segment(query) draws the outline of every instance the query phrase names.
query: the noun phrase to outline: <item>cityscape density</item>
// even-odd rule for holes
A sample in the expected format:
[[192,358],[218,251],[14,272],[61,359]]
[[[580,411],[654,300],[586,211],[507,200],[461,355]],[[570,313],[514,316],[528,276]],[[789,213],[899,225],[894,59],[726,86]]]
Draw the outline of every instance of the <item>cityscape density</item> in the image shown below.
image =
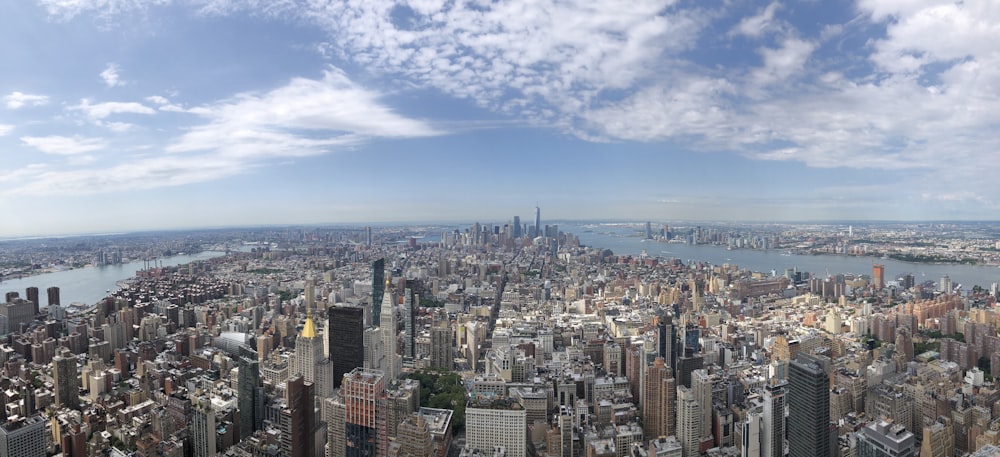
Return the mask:
[[[996,455],[1000,447],[1000,393],[990,373],[1000,368],[996,283],[965,287],[946,276],[930,281],[902,271],[894,278],[886,277],[887,252],[952,258],[951,267],[988,269],[997,244],[990,225],[725,225],[576,222],[542,224],[538,207],[531,223],[474,224],[466,226],[403,226],[277,227],[113,235],[3,242],[0,364],[4,401],[0,456],[325,456],[497,457],[886,456]],[[839,259],[861,254],[870,267],[863,272],[753,271],[738,265],[652,255],[684,246],[717,256],[739,248],[796,261],[836,246],[820,258]],[[138,265],[134,276],[120,279],[95,303],[77,302],[56,284],[44,285],[58,271],[90,276],[123,265]],[[639,248],[633,255],[580,242],[587,235]],[[201,259],[179,264],[172,261],[200,251]],[[9,289],[26,281],[41,285]],[[970,257],[984,265],[962,265]]]

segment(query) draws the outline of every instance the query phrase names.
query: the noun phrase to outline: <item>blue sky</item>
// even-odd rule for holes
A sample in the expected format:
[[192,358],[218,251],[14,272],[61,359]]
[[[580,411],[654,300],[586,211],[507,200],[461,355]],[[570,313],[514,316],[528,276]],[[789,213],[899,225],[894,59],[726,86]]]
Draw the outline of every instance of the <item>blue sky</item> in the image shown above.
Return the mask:
[[0,164],[0,237],[230,225],[449,220],[529,219],[537,202],[546,218],[591,219],[766,221],[851,219],[997,219],[1000,190],[993,177],[1000,163],[1000,6],[994,0],[725,1],[673,1],[517,0],[303,1],[295,0],[38,0],[0,3]]

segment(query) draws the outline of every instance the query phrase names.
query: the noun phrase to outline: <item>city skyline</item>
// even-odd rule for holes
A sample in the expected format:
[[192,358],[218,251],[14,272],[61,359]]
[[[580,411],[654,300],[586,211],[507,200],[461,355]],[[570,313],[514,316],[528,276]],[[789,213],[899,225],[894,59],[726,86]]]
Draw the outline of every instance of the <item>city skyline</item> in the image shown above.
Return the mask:
[[576,2],[279,2],[204,0],[42,0],[0,4],[0,54],[7,66],[0,78],[0,154],[6,167],[0,178],[0,237],[10,237],[232,226],[496,220],[497,215],[531,221],[535,204],[543,209],[542,220],[828,221],[833,220],[995,220],[1000,194],[987,171],[998,165],[1000,54],[995,47],[1000,11],[991,1],[915,2],[872,0],[833,4],[818,2],[648,2],[625,11],[614,3]]

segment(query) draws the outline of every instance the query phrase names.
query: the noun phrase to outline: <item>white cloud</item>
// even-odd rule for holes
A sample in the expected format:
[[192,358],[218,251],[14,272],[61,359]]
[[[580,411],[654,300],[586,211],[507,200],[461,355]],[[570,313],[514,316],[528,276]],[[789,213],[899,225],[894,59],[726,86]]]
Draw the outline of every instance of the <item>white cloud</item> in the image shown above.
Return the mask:
[[93,120],[99,120],[104,119],[114,114],[143,114],[148,115],[156,113],[152,108],[136,102],[107,102],[92,104],[86,99],[82,99],[78,105],[70,107],[71,110],[81,111]]
[[171,0],[37,0],[52,17],[64,20],[68,20],[85,13],[93,13],[102,18],[109,19],[124,13],[143,12],[152,6],[159,6],[171,4]]
[[30,94],[15,91],[3,97],[3,99],[5,104],[8,109],[18,109],[27,106],[40,106],[48,103],[49,97],[44,95]]
[[[104,139],[73,137],[21,137],[23,143],[48,153],[59,154],[81,154],[69,162],[70,169],[44,168],[19,175],[18,183],[0,195],[79,195],[174,186],[221,179],[294,158],[312,156],[350,147],[375,138],[405,138],[438,135],[444,133],[425,122],[408,118],[394,112],[380,101],[381,94],[352,83],[341,70],[329,69],[321,79],[294,78],[283,86],[267,92],[238,94],[230,99],[186,110],[204,117],[206,122],[189,130],[164,146],[144,150],[141,157],[117,158],[125,162],[102,167],[96,165],[95,158],[82,154],[109,147]],[[137,103],[108,103],[92,104],[85,100],[72,109],[81,110],[97,122],[115,113],[153,113],[153,108]],[[169,99],[150,97],[148,101],[161,107],[173,106]],[[129,124],[102,122],[104,126],[128,128]]]
[[331,146],[353,144],[365,137],[416,137],[436,135],[441,133],[425,123],[398,115],[380,103],[378,94],[360,87],[352,82],[340,70],[332,69],[326,72],[322,80],[296,78],[284,86],[263,94],[243,94],[218,104],[201,107],[199,111],[210,119],[209,123],[191,130],[168,148],[169,152],[216,151],[226,155],[246,157],[271,157],[312,155],[321,153]]
[[769,30],[776,27],[774,17],[777,10],[781,7],[780,3],[775,1],[764,8],[756,15],[744,18],[729,33],[747,36],[753,38],[757,38],[761,36]]
[[41,169],[22,177],[21,184],[0,193],[8,195],[86,195],[112,192],[131,191],[189,184],[223,178],[246,171],[247,164],[233,163],[222,158],[204,157],[172,157],[168,156],[143,159],[116,165],[109,168],[77,168],[62,170]]
[[759,50],[764,62],[763,67],[756,69],[753,73],[752,77],[756,86],[778,83],[784,81],[802,70],[807,60],[817,46],[813,43],[795,38],[789,38],[784,40],[780,48],[763,48]]
[[[372,77],[440,91],[517,119],[566,131],[593,141],[669,141],[702,150],[733,151],[761,160],[798,161],[813,167],[846,167],[896,170],[933,189],[996,188],[982,170],[1000,167],[1000,136],[995,134],[1000,119],[1000,10],[994,0],[859,0],[855,6],[860,15],[842,24],[818,24],[817,31],[798,30],[782,18],[789,9],[774,1],[742,18],[667,0],[623,4],[588,0],[524,0],[451,2],[435,0],[387,1],[189,0],[205,14],[249,13],[315,24],[329,34],[323,53],[369,70]],[[418,136],[437,133],[425,123],[398,116],[379,103],[377,94],[337,80],[347,77],[336,71],[319,81],[299,79],[271,92],[245,94],[227,101],[188,109],[163,97],[147,99],[159,110],[195,112],[208,119],[169,145],[168,150],[192,155],[214,153],[261,158],[314,153],[373,137]],[[166,2],[135,0],[42,0],[52,15],[71,16],[84,12],[135,11]],[[754,38],[759,60],[717,60],[711,51],[692,58],[686,52],[725,33]],[[729,46],[745,40],[725,40]]]
[[437,88],[453,96],[470,99],[481,106],[549,125],[569,126],[578,113],[606,92],[633,89],[636,84],[657,77],[664,60],[692,47],[708,17],[704,11],[676,9],[674,0],[639,1],[624,9],[620,3],[585,0],[561,0],[482,2],[411,1],[402,3],[383,0],[363,2],[245,2],[203,0],[204,11],[214,14],[226,14],[245,9],[260,13],[302,19],[318,25],[330,34],[338,54],[376,72],[403,75],[416,84]]
[[72,137],[60,136],[54,136],[36,137],[26,136],[19,139],[26,145],[48,154],[65,155],[78,154],[100,150],[105,148],[107,144],[102,138],[88,138],[76,136]]
[[101,78],[108,87],[115,87],[125,85],[125,81],[120,78],[118,64],[110,63],[100,74]]
[[0,136],[4,136],[8,134],[12,131],[13,131],[14,127],[13,125],[5,124],[0,124]]

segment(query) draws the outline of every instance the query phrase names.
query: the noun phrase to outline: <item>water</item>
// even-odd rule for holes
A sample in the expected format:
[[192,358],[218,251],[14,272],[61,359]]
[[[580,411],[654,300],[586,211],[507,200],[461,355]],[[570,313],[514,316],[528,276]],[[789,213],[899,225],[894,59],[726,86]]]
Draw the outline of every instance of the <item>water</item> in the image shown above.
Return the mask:
[[560,225],[560,230],[579,236],[581,244],[593,247],[607,248],[619,255],[639,255],[644,249],[649,256],[681,259],[685,261],[701,261],[716,265],[727,263],[751,270],[769,273],[773,271],[780,275],[787,269],[792,268],[825,278],[827,274],[847,273],[872,275],[872,265],[877,263],[885,265],[885,278],[890,280],[906,274],[913,274],[918,284],[929,280],[939,284],[942,276],[948,275],[954,284],[962,284],[964,290],[969,290],[976,284],[988,289],[993,282],[1000,282],[1000,268],[993,266],[982,266],[959,264],[934,264],[903,262],[891,259],[834,255],[808,255],[790,254],[783,250],[757,250],[741,249],[727,250],[725,246],[705,245],[691,245],[679,243],[664,243],[644,240],[636,235],[641,228],[628,226],[609,226],[585,227],[575,224]]
[[[75,302],[80,302],[90,305],[98,302],[108,295],[108,290],[116,291],[118,282],[133,277],[145,266],[143,260],[121,264],[81,268],[37,275],[19,279],[0,281],[0,292],[17,291],[21,298],[26,298],[26,287],[38,287],[40,306],[47,306],[46,290],[49,286],[56,286],[60,288],[60,302],[65,305]],[[181,255],[157,259],[158,266],[174,266],[222,256],[225,252],[213,251],[204,251],[196,254]]]

